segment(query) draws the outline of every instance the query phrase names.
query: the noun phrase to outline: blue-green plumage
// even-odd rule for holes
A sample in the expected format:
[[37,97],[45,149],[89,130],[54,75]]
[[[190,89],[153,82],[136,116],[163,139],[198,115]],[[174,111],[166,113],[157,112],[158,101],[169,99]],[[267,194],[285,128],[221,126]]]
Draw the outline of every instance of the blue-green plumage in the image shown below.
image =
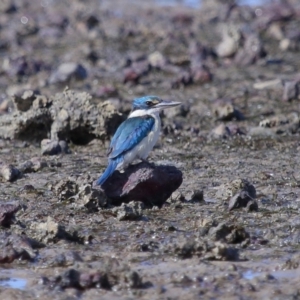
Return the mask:
[[177,102],[165,101],[155,96],[146,96],[134,100],[132,111],[127,120],[124,121],[118,128],[111,141],[108,151],[108,156],[109,162],[106,169],[100,178],[96,181],[96,185],[103,185],[105,181],[109,178],[116,169],[124,168],[134,160],[137,158],[142,159],[146,159],[156,142],[159,136],[160,128],[160,120],[159,113],[162,109],[179,105],[181,103]]
[[110,159],[116,158],[117,156],[121,155],[130,150],[134,147],[141,142],[141,140],[147,136],[151,130],[154,124],[155,120],[154,118],[148,115],[137,117],[128,118],[120,125],[112,139],[108,153]]

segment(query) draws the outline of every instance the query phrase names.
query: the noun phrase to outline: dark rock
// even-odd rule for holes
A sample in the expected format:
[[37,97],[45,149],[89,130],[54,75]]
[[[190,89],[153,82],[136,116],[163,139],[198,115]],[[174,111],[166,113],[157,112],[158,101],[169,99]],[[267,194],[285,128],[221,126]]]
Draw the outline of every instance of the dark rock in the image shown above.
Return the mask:
[[0,225],[5,227],[9,227],[13,222],[15,213],[21,208],[19,202],[0,202]]
[[70,153],[66,142],[64,141],[54,141],[47,139],[45,139],[41,141],[41,151],[42,155],[56,155],[62,153]]
[[19,178],[21,174],[19,170],[15,167],[13,165],[7,164],[0,162],[0,175],[7,181],[13,181]]
[[129,271],[125,276],[125,283],[127,283],[128,287],[133,289],[142,288],[143,286],[142,278],[140,276],[136,271]]
[[197,202],[202,202],[204,201],[203,190],[193,190],[191,194],[188,201]]
[[93,29],[98,26],[100,22],[97,16],[95,15],[89,15],[86,19],[85,21],[87,29],[89,30]]
[[258,209],[258,205],[256,200],[250,196],[248,192],[244,190],[241,191],[233,196],[229,201],[228,207],[229,211],[233,210],[234,209],[245,207],[247,208],[247,211],[257,211]]
[[67,63],[64,63],[60,65],[56,71],[54,71],[50,77],[49,82],[50,84],[61,83],[65,83],[73,79],[78,80],[83,80],[87,78],[87,72],[85,68],[80,64],[71,62]]
[[140,201],[147,205],[151,205],[161,206],[182,183],[182,172],[173,166],[157,166],[153,167],[146,163],[141,163],[129,166],[123,174],[117,171],[104,183],[102,187],[108,197],[113,205],[119,205],[123,202]]
[[79,282],[80,274],[77,270],[72,269],[68,269],[70,270],[65,271],[62,275],[57,278],[57,281],[59,281],[59,284],[61,288],[71,288],[69,287],[79,288],[80,286]]
[[20,236],[15,234],[11,234],[6,232],[0,232],[0,263],[11,263],[16,259],[31,260],[36,257],[36,253],[34,250],[36,243],[32,240],[24,236]]
[[30,184],[27,184],[23,186],[20,190],[21,193],[25,193],[27,194],[31,193],[35,193],[36,190],[34,186]]

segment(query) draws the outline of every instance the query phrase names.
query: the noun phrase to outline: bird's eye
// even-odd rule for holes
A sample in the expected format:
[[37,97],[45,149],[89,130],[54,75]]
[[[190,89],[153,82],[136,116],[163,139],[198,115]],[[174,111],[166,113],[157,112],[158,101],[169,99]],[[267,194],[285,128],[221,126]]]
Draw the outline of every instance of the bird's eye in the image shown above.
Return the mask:
[[150,101],[146,101],[146,105],[151,106],[153,103]]

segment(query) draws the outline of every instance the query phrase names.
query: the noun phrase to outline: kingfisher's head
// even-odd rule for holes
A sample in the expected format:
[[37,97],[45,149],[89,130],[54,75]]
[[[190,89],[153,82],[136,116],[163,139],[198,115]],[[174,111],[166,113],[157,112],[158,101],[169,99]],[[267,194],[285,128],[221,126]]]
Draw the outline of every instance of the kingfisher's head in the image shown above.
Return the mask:
[[142,110],[151,113],[158,112],[166,108],[177,106],[181,104],[181,102],[170,101],[168,100],[163,100],[160,98],[156,96],[145,96],[140,98],[134,99],[133,104],[133,111],[140,110]]

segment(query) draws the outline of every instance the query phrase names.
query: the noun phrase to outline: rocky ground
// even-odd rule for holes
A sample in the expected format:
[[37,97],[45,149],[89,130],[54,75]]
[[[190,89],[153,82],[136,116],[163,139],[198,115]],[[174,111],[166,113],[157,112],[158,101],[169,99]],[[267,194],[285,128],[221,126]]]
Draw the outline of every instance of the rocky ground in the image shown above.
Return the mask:
[[[203,1],[202,7],[174,6],[160,6],[157,2],[119,1],[3,0],[0,4],[0,242],[0,296],[4,299],[198,299],[299,299],[300,188],[299,119],[300,79],[300,6],[298,1],[277,1],[265,6],[241,6],[232,1]],[[182,106],[167,111],[162,115],[163,127],[160,141],[150,155],[150,164],[141,163],[130,167],[123,173],[116,172],[102,191],[92,185],[107,164],[106,152],[111,136],[130,110],[132,98],[152,94],[182,102]]]

